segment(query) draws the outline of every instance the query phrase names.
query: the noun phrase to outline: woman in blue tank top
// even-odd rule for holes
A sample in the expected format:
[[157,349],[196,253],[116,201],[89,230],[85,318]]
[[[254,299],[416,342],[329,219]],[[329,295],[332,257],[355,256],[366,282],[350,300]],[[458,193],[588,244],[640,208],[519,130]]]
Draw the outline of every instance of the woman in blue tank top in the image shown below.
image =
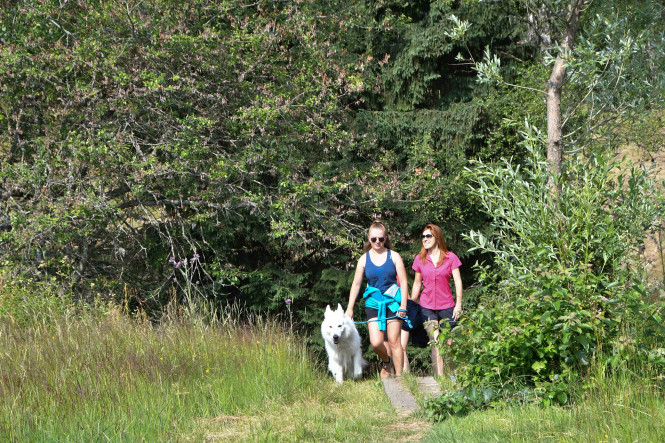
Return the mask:
[[[392,250],[385,225],[380,221],[374,221],[368,230],[368,241],[365,245],[363,253],[358,261],[349,296],[349,303],[345,313],[352,318],[354,306],[362,283],[363,277],[367,278],[368,288],[365,293],[372,290],[381,294],[390,293],[380,307],[376,307],[376,302],[372,303],[368,300],[365,307],[368,323],[370,342],[375,352],[382,361],[381,378],[387,378],[393,368],[396,376],[401,376],[403,365],[403,350],[400,341],[402,319],[396,318],[385,321],[386,318],[397,317],[405,318],[408,295],[408,289],[406,271],[401,256],[396,252]],[[383,316],[388,338],[389,351],[384,343],[384,331],[380,329],[381,321],[380,309]],[[393,297],[393,292],[399,286],[399,292]],[[399,277],[400,285],[396,285]],[[389,355],[393,356],[392,360]]]

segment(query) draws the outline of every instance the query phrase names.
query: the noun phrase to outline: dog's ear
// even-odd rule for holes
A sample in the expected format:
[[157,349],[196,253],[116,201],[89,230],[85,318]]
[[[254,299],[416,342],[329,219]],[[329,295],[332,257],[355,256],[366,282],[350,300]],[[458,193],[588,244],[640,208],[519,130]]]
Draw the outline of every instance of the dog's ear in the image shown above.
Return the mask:
[[337,311],[341,311],[344,312],[343,308],[342,308],[341,304],[338,303]]
[[327,305],[326,309],[325,314],[326,315],[330,314],[332,312],[330,306],[331,305]]

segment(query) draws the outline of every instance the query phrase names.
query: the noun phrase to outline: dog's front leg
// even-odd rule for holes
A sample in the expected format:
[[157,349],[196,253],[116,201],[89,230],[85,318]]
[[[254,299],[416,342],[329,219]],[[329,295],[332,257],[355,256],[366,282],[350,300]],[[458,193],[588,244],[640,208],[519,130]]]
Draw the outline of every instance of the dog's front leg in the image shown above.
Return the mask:
[[330,372],[331,372],[337,383],[343,383],[343,368],[340,364],[336,362],[330,361],[329,364],[328,368]]

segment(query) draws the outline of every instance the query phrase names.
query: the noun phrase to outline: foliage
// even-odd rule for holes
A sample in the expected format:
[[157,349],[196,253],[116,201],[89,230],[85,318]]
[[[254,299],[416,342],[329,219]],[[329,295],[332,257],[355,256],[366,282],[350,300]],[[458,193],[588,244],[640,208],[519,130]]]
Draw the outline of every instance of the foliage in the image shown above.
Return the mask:
[[[4,2],[0,28],[0,245],[7,277],[19,280],[26,276],[58,286],[59,291],[90,301],[99,294],[126,296],[130,309],[157,312],[173,299],[203,306],[240,300],[252,309],[287,314],[286,299],[290,299],[294,320],[312,328],[318,323],[317,308],[346,299],[350,270],[370,219],[386,218],[397,250],[407,257],[418,250],[417,233],[427,221],[442,225],[451,249],[472,262],[464,232],[483,229],[488,221],[475,194],[468,191],[472,176],[461,172],[475,156],[487,160],[513,155],[520,162],[525,152],[517,143],[517,121],[538,119],[538,96],[478,84],[473,62],[481,61],[486,47],[500,56],[504,79],[536,89],[543,68],[538,44],[530,39],[529,4],[522,1],[499,2],[402,0],[343,2],[336,1],[180,2],[158,0],[151,2]],[[649,2],[644,1],[618,30],[649,29]],[[656,35],[647,33],[624,53],[634,67],[643,60],[634,45],[649,45],[649,54],[658,56]],[[610,43],[589,37],[588,48],[602,50]],[[466,267],[465,283],[473,279]],[[174,267],[187,258],[187,267]]]
[[[538,267],[544,263],[560,267],[562,271],[575,268],[581,264],[589,270],[586,274],[604,275],[614,280],[633,271],[638,272],[640,268],[626,264],[626,259],[643,244],[644,233],[649,231],[663,210],[662,198],[649,178],[649,171],[633,165],[628,176],[620,172],[627,167],[625,163],[606,154],[602,154],[572,159],[563,176],[559,178],[565,197],[554,201],[547,191],[545,167],[539,147],[543,141],[542,135],[533,127],[528,126],[523,134],[525,148],[531,155],[526,167],[513,166],[506,161],[497,165],[479,163],[473,171],[477,185],[474,191],[480,198],[484,208],[493,218],[491,240],[479,232],[471,232],[469,236],[475,247],[493,253],[498,265],[503,268],[503,277],[518,282],[526,275],[535,280],[543,273]],[[532,283],[525,281],[520,287],[528,287]]]
[[[463,231],[484,223],[460,173],[470,155],[483,148],[488,110],[475,103],[473,72],[453,61],[460,45],[443,32],[451,22],[450,13],[471,15],[483,25],[474,29],[464,47],[479,51],[489,39],[511,48],[518,33],[503,18],[507,5],[476,8],[469,2],[359,2],[353,5],[316,1],[235,3],[202,1],[189,4],[161,0],[149,3],[11,2],[2,17],[0,59],[0,155],[3,161],[0,171],[0,243],[10,273],[56,277],[65,291],[90,300],[98,294],[128,293],[132,309],[160,310],[177,293],[176,300],[196,298],[219,303],[238,298],[254,309],[285,313],[284,299],[292,299],[296,317],[311,326],[319,322],[307,308],[345,299],[348,265],[371,218],[384,217],[392,228],[397,251],[416,249],[413,233],[432,220],[445,227],[450,246],[464,256]],[[188,268],[173,268],[187,257]]]
[[[282,307],[285,291],[293,300],[303,295],[300,285],[315,272],[331,251],[349,247],[364,227],[357,224],[365,193],[363,169],[348,166],[362,146],[344,127],[344,107],[358,98],[359,86],[352,66],[339,58],[334,43],[339,17],[324,19],[317,2],[257,2],[251,5],[206,1],[183,4],[166,0],[146,3],[14,2],[2,17],[0,125],[2,210],[10,222],[0,238],[2,250],[13,273],[40,274],[67,282],[69,291],[88,297],[129,286],[134,306],[159,308],[173,289],[196,288],[199,295],[221,299],[241,297],[260,309]],[[198,255],[195,276],[180,275],[169,256],[178,261]]]
[[505,441],[518,442],[548,441],[594,441],[601,442],[624,441],[662,441],[665,437],[665,427],[657,424],[665,420],[665,400],[663,396],[662,383],[649,373],[636,377],[629,366],[620,374],[594,373],[594,382],[580,397],[579,401],[572,407],[543,407],[538,404],[510,403],[499,402],[486,409],[435,424],[422,441],[431,442],[451,440],[469,442]]
[[662,3],[646,0],[616,5],[605,2],[595,3],[586,16],[578,41],[573,52],[567,60],[569,75],[567,86],[566,112],[563,116],[568,126],[565,136],[570,150],[591,149],[602,139],[603,147],[616,146],[621,140],[617,129],[626,122],[634,122],[642,117],[643,111],[664,106],[661,90],[665,92],[665,67],[663,31],[664,20]]
[[[503,69],[502,73],[510,84],[517,84],[521,87],[515,87],[504,84],[488,87],[482,101],[483,107],[494,111],[487,116],[491,130],[485,137],[486,145],[479,150],[477,158],[486,162],[496,162],[503,158],[510,158],[512,163],[523,164],[529,154],[521,145],[522,138],[520,134],[520,130],[526,122],[537,128],[546,128],[546,115],[543,109],[543,99],[542,95],[533,91],[542,88],[543,79],[548,77],[548,67],[537,62],[522,63],[518,69]],[[514,106],[517,102],[521,106]]]
[[[470,228],[478,228],[486,221],[477,210],[478,206],[468,192],[467,177],[459,173],[468,165],[468,159],[480,153],[491,156],[506,146],[488,146],[487,139],[500,117],[493,107],[483,102],[484,92],[478,85],[470,63],[457,61],[459,52],[481,55],[484,47],[492,40],[498,48],[524,56],[529,51],[515,42],[523,28],[514,26],[512,15],[519,12],[514,2],[494,2],[480,6],[474,2],[426,1],[407,2],[399,0],[377,2],[359,2],[359,7],[369,22],[356,50],[367,63],[362,75],[376,80],[373,88],[367,88],[354,123],[364,130],[370,131],[400,186],[390,189],[391,195],[400,196],[392,202],[382,201],[382,207],[391,206],[391,217],[406,221],[405,229],[412,234],[428,222],[435,221],[443,227],[452,248],[464,256],[468,246],[461,236]],[[451,33],[457,16],[470,17],[477,25],[461,40]]]
[[434,399],[427,401],[423,407],[423,411],[426,417],[432,421],[442,421],[451,416],[465,416],[471,411],[483,409],[489,406],[492,402],[496,400],[497,394],[492,388],[486,388],[482,390],[472,387],[467,390],[454,391],[450,391]]
[[[12,318],[12,323],[21,328],[32,323],[49,324],[55,319],[81,311],[87,307],[74,303],[70,298],[55,281],[45,282],[27,278],[16,279],[0,274],[0,318]],[[56,297],[51,295],[61,293]]]
[[638,343],[630,338],[632,355],[648,354],[665,332],[657,305],[649,317],[653,323],[648,332],[644,329],[648,302],[639,281],[642,274],[638,253],[644,237],[664,208],[662,195],[655,191],[646,171],[634,167],[627,177],[619,173],[623,166],[620,161],[601,155],[570,161],[560,179],[561,193],[557,201],[553,200],[546,183],[546,164],[539,153],[543,138],[530,127],[525,134],[525,147],[532,155],[524,169],[505,163],[497,165],[479,164],[474,170],[477,182],[476,192],[493,221],[490,235],[472,231],[469,238],[477,248],[493,254],[495,269],[479,267],[482,281],[490,288],[480,306],[452,332],[455,344],[450,350],[459,366],[459,380],[475,386],[532,386],[544,402],[568,403],[570,389],[578,376],[586,374],[591,364],[599,358],[619,363],[631,354],[622,343],[641,329],[652,339]]
[[[487,47],[482,60],[477,60],[474,66],[481,83],[528,90],[536,96],[544,97],[547,75],[543,75],[539,85],[525,83],[514,77],[514,72],[528,72],[534,62],[550,69],[557,57],[564,59],[567,73],[562,100],[562,118],[564,145],[569,154],[596,147],[604,150],[614,147],[622,140],[618,128],[628,122],[640,121],[645,111],[663,106],[662,93],[665,87],[663,48],[663,3],[651,0],[642,0],[635,2],[593,2],[562,0],[526,0],[522,2],[531,13],[516,18],[528,26],[527,38],[541,47],[538,55],[524,63],[525,67],[502,68],[502,63],[507,60],[496,55],[503,50]],[[580,20],[578,36],[572,50],[562,49],[560,40],[568,23],[571,5],[582,5],[584,12]],[[530,123],[544,130],[544,119],[531,118]],[[461,26],[473,30],[473,21],[462,20]]]

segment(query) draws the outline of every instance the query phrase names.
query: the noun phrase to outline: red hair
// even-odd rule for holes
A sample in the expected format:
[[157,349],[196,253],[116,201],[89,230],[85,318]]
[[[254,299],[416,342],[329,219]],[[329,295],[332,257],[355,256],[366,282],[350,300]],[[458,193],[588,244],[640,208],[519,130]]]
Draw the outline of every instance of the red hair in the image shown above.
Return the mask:
[[[420,233],[430,230],[433,235],[438,247],[442,252],[437,263],[434,265],[438,266],[442,264],[448,252],[448,249],[445,241],[443,235],[441,228],[439,226],[432,224],[427,224]],[[423,264],[426,264],[428,254],[427,249],[422,245],[419,253],[419,257],[421,258]]]

